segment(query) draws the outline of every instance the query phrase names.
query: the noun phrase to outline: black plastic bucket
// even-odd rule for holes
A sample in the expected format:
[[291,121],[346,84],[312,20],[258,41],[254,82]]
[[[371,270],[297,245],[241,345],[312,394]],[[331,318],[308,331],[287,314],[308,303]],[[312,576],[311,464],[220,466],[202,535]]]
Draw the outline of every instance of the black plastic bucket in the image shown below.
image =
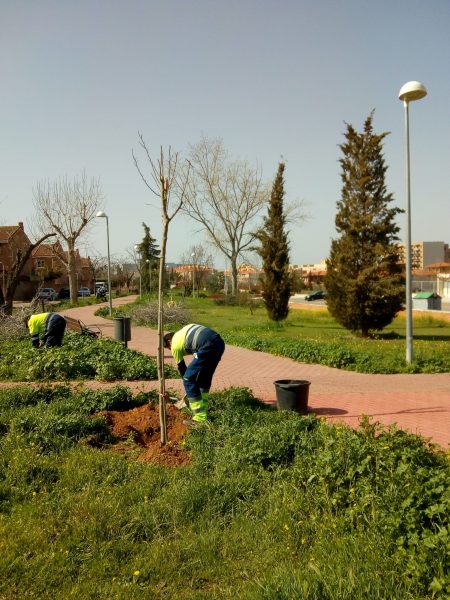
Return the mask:
[[306,414],[308,409],[308,399],[310,382],[305,380],[286,380],[278,380],[274,382],[276,392],[277,406],[279,410],[288,410],[297,412],[301,414]]

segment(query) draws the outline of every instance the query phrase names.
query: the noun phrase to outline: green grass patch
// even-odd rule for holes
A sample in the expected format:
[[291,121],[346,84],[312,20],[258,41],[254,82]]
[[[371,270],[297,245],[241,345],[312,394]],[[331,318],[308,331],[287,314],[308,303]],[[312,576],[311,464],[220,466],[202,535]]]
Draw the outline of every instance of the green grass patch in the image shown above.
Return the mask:
[[141,395],[134,398],[124,386],[101,392],[71,392],[67,386],[43,387],[31,393],[29,386],[0,391],[0,596],[5,598],[76,599],[209,599],[213,598],[340,600],[447,598],[450,592],[449,561],[450,468],[448,456],[433,449],[419,437],[363,422],[358,431],[342,426],[330,426],[320,419],[272,409],[257,402],[246,389],[233,389],[211,395],[211,422],[191,432],[185,443],[193,455],[190,466],[170,468],[142,464],[85,443],[93,438],[107,446],[109,438],[104,421],[94,414],[105,407],[125,409],[155,399]]

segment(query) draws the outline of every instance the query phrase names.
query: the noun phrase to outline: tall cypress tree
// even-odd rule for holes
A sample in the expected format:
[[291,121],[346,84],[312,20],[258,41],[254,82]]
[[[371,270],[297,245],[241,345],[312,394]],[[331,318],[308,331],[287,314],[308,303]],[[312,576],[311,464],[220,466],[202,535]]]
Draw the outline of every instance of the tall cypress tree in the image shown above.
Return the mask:
[[291,290],[291,280],[289,272],[289,247],[286,230],[286,218],[284,208],[284,176],[285,164],[280,162],[272,190],[267,217],[264,218],[263,227],[255,234],[261,245],[257,250],[263,261],[262,294],[269,318],[274,321],[278,322],[286,318],[289,310],[288,306]]
[[152,282],[152,289],[156,289],[157,277],[157,273],[155,270],[158,265],[160,250],[156,243],[156,239],[151,236],[150,229],[146,223],[142,223],[144,230],[144,236],[138,247],[138,251],[140,259],[140,271],[142,279],[142,284],[144,289],[150,291],[150,279]]
[[404,211],[390,206],[394,196],[387,192],[385,182],[386,167],[381,145],[388,133],[374,134],[372,125],[373,111],[366,120],[363,132],[359,133],[348,123],[345,135],[346,141],[340,145],[343,155],[340,160],[343,185],[341,199],[337,202],[336,229],[341,237],[332,241],[325,282],[328,296],[328,309],[335,319],[346,328],[367,338],[372,330],[380,330],[389,324],[401,308],[405,295],[402,267],[399,263],[397,244],[399,227],[395,223],[396,215]]

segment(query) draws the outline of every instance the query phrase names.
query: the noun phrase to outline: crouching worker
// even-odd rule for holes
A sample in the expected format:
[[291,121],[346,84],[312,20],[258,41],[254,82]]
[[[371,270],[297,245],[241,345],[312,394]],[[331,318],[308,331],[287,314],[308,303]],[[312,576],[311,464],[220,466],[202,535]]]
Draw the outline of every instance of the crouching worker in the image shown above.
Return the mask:
[[[192,419],[184,423],[191,426],[195,422],[202,422],[207,421],[208,397],[213,375],[225,349],[225,345],[220,335],[211,329],[197,324],[190,324],[174,333],[168,333],[164,335],[164,347],[170,349],[183,379],[184,387],[192,414]],[[183,358],[187,355],[193,355],[193,359],[187,367]]]
[[65,319],[57,313],[50,312],[31,315],[27,320],[27,325],[31,338],[32,346],[38,348],[41,346],[50,347],[61,346],[66,325]]

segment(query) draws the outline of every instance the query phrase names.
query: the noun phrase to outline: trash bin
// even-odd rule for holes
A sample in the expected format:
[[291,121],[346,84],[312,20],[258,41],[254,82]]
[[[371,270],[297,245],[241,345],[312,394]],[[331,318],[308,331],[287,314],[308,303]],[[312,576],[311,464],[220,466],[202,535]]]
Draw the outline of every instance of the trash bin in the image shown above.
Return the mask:
[[126,317],[122,316],[122,317],[114,317],[115,333],[115,338],[116,340],[124,343],[127,348],[127,342],[131,340],[131,322],[130,317]]
[[279,410],[289,410],[297,412],[301,414],[306,414],[308,407],[308,399],[310,382],[305,380],[287,380],[278,380],[274,382],[276,392],[277,406]]

